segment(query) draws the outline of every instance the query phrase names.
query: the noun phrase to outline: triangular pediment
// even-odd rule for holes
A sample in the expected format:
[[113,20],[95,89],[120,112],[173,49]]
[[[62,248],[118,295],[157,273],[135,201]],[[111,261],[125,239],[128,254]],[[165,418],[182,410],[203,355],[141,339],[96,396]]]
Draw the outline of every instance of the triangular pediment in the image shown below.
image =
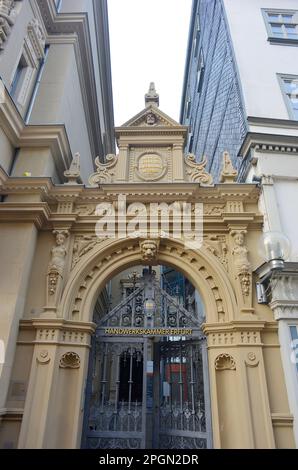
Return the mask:
[[139,113],[131,119],[122,125],[121,127],[144,127],[148,128],[153,127],[151,128],[158,127],[179,127],[180,125],[179,123],[160,110],[156,105],[150,105],[145,108]]

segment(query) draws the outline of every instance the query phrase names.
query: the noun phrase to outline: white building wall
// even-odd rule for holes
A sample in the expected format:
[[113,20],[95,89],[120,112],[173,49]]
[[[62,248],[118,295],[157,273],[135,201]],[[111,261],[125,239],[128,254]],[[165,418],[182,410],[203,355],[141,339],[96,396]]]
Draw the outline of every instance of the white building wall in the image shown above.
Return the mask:
[[225,8],[240,77],[246,110],[248,116],[282,119],[290,119],[276,74],[298,75],[298,46],[269,44],[268,35],[261,8],[298,10],[298,0],[251,0],[247,1],[231,0],[223,0]]
[[298,239],[297,235],[298,231],[298,154],[289,155],[289,154],[264,153],[255,151],[254,154],[258,161],[257,166],[252,168],[248,177],[248,181],[252,181],[253,175],[270,175],[273,179],[273,184],[272,188],[268,188],[268,186],[264,186],[263,191],[263,200],[261,204],[261,209],[264,213],[265,217],[265,229],[272,231],[282,231],[289,239],[291,243],[291,255],[289,261],[294,261],[298,262]]

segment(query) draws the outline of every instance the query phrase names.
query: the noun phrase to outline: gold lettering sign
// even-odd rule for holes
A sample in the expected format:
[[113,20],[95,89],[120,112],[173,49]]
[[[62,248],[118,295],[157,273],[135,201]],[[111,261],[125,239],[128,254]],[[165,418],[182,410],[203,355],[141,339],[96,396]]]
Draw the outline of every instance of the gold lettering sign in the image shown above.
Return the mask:
[[138,169],[140,176],[147,180],[154,179],[158,178],[158,177],[162,176],[163,170],[164,168],[162,159],[159,155],[155,154],[147,154],[140,157],[138,164]]

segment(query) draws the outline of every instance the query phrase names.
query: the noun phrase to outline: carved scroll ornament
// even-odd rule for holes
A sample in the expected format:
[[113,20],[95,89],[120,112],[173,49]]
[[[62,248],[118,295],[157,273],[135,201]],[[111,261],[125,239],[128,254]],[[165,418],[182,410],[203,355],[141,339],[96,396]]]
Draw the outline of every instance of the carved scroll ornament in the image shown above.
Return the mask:
[[188,154],[185,158],[185,162],[187,167],[188,167],[186,171],[190,178],[190,181],[193,182],[202,184],[207,185],[212,185],[213,183],[213,178],[205,169],[205,168],[207,164],[207,158],[203,156],[203,159],[200,163],[196,162],[196,158],[194,154]]
[[118,156],[114,154],[108,154],[106,157],[106,163],[101,163],[99,157],[95,158],[95,162],[97,169],[96,173],[92,174],[89,179],[89,185],[94,186],[99,185],[103,183],[112,183],[114,175],[115,174],[113,169],[116,165],[118,160]]

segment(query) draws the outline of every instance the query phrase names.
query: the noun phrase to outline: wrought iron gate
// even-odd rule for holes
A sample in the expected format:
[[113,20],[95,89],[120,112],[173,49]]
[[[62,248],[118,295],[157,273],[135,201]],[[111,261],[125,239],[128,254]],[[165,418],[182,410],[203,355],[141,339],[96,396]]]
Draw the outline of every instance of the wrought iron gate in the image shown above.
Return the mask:
[[155,425],[155,429],[158,440],[154,447],[168,449],[194,449],[211,447],[211,435],[210,431],[211,425],[208,400],[209,394],[207,377],[204,378],[204,370],[206,370],[206,353],[204,340],[194,340],[164,341],[159,344],[159,350],[160,358],[155,361],[156,375],[159,379],[160,388],[159,392],[158,415]]
[[[93,340],[86,391],[84,430],[82,444],[84,448],[105,449],[135,449],[140,448],[191,449],[211,447],[211,426],[208,383],[208,372],[205,342],[198,320],[175,301],[150,276],[144,279],[143,286],[137,289],[98,322],[97,332]],[[154,300],[157,307],[154,313],[146,313],[143,307],[148,300]],[[182,334],[188,327],[192,327],[192,335],[187,337]],[[168,328],[167,336],[163,335],[161,328]],[[120,335],[114,335],[119,327]],[[151,335],[146,336],[146,328]],[[175,336],[178,327],[180,334]]]

